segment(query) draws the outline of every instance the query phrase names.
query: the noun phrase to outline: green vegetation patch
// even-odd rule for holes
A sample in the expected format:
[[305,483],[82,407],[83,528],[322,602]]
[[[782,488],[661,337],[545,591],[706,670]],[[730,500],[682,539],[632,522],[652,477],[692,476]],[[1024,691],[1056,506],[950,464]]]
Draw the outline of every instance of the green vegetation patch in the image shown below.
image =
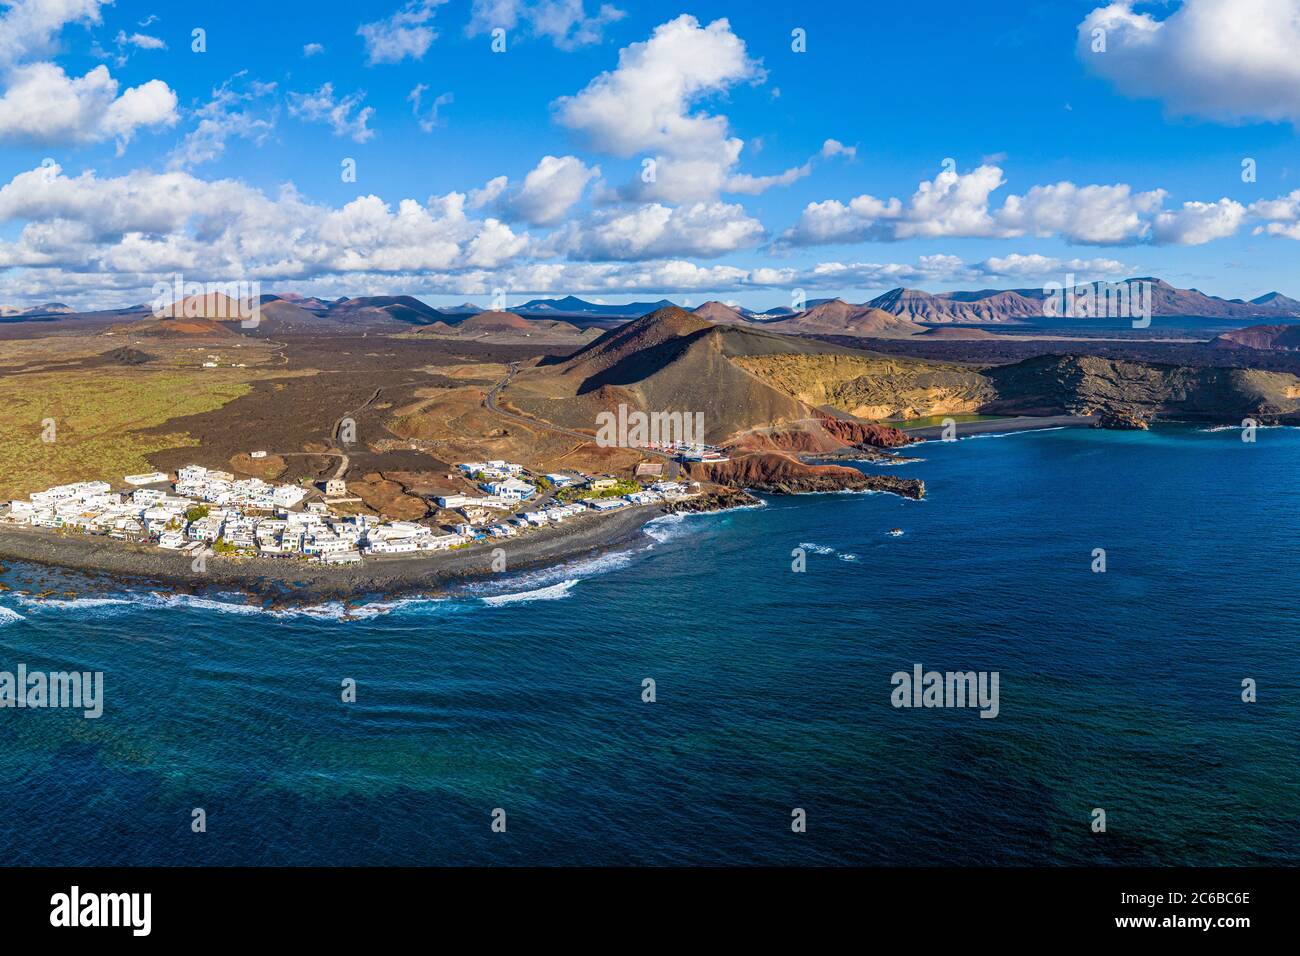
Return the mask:
[[19,497],[59,484],[84,480],[104,480],[118,485],[124,475],[152,471],[148,456],[163,449],[197,445],[198,441],[185,433],[138,434],[176,418],[214,410],[250,391],[247,383],[216,378],[209,373],[118,371],[97,370],[0,377],[0,495],[0,499]]
[[638,482],[629,480],[619,480],[613,487],[599,491],[588,488],[566,488],[560,491],[556,496],[559,500],[567,502],[571,501],[604,498],[614,498],[640,491],[642,486]]

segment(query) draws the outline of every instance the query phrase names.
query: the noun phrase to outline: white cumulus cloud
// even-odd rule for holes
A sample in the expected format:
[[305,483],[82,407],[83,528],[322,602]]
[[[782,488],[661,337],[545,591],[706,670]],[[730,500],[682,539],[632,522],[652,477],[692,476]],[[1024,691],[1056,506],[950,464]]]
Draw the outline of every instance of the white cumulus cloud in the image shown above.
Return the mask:
[[686,256],[714,257],[757,245],[766,236],[762,224],[748,215],[741,205],[716,202],[699,202],[673,207],[658,203],[648,203],[625,209],[605,210],[566,224],[541,243],[541,250],[581,260],[631,260]]
[[1184,0],[1180,5],[1151,13],[1136,12],[1134,2],[1114,2],[1091,11],[1078,26],[1078,56],[1089,69],[1113,83],[1119,91],[1129,96],[1162,100],[1170,113],[1226,122],[1254,120],[1300,122],[1300,0]]
[[549,226],[560,222],[574,205],[580,201],[588,183],[600,176],[600,167],[590,167],[574,156],[557,157],[546,154],[515,189],[510,188],[507,177],[497,177],[487,183],[484,188],[470,192],[470,205],[474,208],[490,207],[508,219],[525,221],[537,226]]
[[654,159],[653,177],[642,177],[635,185],[638,197],[676,202],[715,198],[738,161],[745,142],[730,133],[728,118],[698,108],[704,99],[725,92],[738,83],[760,81],[766,76],[760,64],[748,55],[744,42],[732,32],[729,22],[722,18],[702,27],[693,16],[683,15],[657,27],[649,40],[631,44],[620,51],[617,69],[598,75],[577,95],[562,97],[554,103],[557,121],[582,135],[596,150],[622,157],[641,156]]
[[97,66],[81,77],[69,76],[58,64],[39,62],[15,67],[8,75],[8,85],[0,99],[0,140],[46,144],[83,144],[114,140],[121,146],[130,141],[138,130],[172,125],[178,120],[176,94],[161,80],[153,80],[119,92],[119,84],[104,66]]
[[[1067,181],[1031,187],[1024,195],[1009,194],[999,208],[992,205],[992,194],[1005,183],[1000,167],[985,164],[966,174],[947,169],[932,180],[922,182],[908,201],[862,194],[846,203],[833,199],[807,204],[795,226],[782,234],[782,244],[794,246],[919,238],[1009,238],[1028,234],[1042,238],[1057,236],[1073,243],[1101,245],[1131,243],[1146,239],[1167,193],[1160,189],[1136,193],[1128,184],[1079,186]],[[1173,226],[1162,234],[1162,241],[1178,241]],[[1181,234],[1190,242],[1194,232],[1189,230]]]
[[1068,273],[1080,277],[1079,281],[1086,281],[1090,278],[1129,275],[1135,271],[1134,267],[1115,259],[1101,258],[1087,259],[1073,258],[1064,260],[1035,253],[1031,254],[1014,253],[1003,257],[991,257],[977,264],[976,268],[982,273],[991,277],[1018,279],[1039,279],[1062,276]]
[[56,38],[66,24],[98,25],[101,21],[101,9],[107,0],[15,0],[5,4],[6,8],[0,19],[0,67],[45,55],[53,51]]
[[1223,198],[1215,202],[1186,201],[1179,210],[1163,211],[1155,217],[1152,224],[1153,237],[1156,243],[1182,245],[1200,245],[1235,234],[1247,215],[1246,206],[1227,198]]
[[1084,244],[1119,244],[1144,238],[1149,229],[1147,217],[1160,208],[1166,195],[1162,189],[1135,193],[1128,184],[1078,186],[1067,180],[1055,184],[1033,187],[1023,196],[1009,195],[997,218],[1000,223],[1014,235],[1026,233],[1041,237],[1058,235],[1072,242]]

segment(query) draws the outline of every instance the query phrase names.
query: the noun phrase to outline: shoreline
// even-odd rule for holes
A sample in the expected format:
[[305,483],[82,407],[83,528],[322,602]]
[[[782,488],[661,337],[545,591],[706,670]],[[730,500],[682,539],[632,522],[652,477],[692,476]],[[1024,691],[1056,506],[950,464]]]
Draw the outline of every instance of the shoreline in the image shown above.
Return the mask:
[[[955,426],[957,439],[983,434],[1020,432],[1068,427],[1091,427],[1097,422],[1097,416],[1057,415],[1053,416],[1018,416],[986,421],[956,422]],[[942,439],[943,425],[936,425],[904,430],[907,434],[926,440]]]
[[[660,503],[636,506],[559,526],[544,527],[514,539],[495,539],[466,548],[416,556],[384,556],[368,558],[360,565],[327,565],[278,558],[207,555],[204,571],[192,570],[192,556],[105,537],[61,533],[21,526],[0,525],[0,561],[25,563],[97,576],[129,586],[158,586],[190,594],[218,590],[235,590],[262,599],[271,606],[316,604],[331,601],[353,604],[367,598],[435,594],[455,583],[558,564],[583,556],[601,553],[641,538],[645,524],[665,515],[684,512],[728,510],[753,504],[754,498],[742,492],[694,502],[695,507],[675,508]],[[506,563],[502,571],[493,570],[494,551],[503,549]]]

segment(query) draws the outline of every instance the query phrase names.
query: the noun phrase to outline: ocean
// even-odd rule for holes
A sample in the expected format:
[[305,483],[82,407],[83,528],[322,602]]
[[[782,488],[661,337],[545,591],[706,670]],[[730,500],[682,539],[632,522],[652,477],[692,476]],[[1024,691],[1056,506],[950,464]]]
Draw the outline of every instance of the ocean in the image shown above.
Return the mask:
[[[1144,434],[1064,429],[915,445],[920,462],[889,469],[927,482],[924,502],[875,493],[765,498],[763,508],[656,520],[645,542],[547,571],[503,576],[439,600],[375,601],[350,613],[336,605],[272,613],[220,594],[201,599],[114,588],[95,592],[65,574],[11,566],[0,581],[52,597],[0,592],[0,669],[103,671],[103,716],[53,709],[0,710],[0,861],[44,865],[1053,864],[1229,865],[1300,862],[1300,613],[1293,595],[1300,564],[1300,517],[1289,499],[1300,474],[1300,429],[1267,428],[1246,444],[1238,431],[1165,426]],[[894,708],[893,673],[927,670],[998,672],[997,718],[971,708]],[[1257,700],[1242,701],[1245,679],[1255,681]],[[1105,573],[1094,572],[1095,549],[1105,549]]]

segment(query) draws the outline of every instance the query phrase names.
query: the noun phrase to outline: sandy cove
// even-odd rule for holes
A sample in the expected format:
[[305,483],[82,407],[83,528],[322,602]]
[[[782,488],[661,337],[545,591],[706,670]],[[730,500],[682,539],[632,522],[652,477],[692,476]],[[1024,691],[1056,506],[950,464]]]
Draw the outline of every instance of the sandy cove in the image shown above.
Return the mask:
[[[1055,416],[1019,416],[983,421],[955,422],[955,434],[958,439],[983,434],[997,434],[1071,427],[1090,427],[1096,424],[1097,416],[1059,415]],[[905,430],[909,436],[929,440],[942,439],[944,425],[936,425]]]

